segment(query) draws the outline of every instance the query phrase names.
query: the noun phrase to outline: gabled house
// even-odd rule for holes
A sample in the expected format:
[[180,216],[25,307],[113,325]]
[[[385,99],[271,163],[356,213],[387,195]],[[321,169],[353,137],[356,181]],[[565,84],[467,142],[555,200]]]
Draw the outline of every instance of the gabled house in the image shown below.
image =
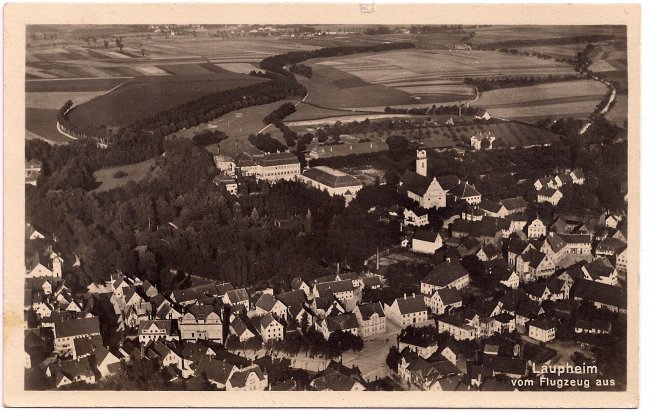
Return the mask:
[[468,204],[473,205],[481,203],[482,195],[471,185],[466,181],[461,183],[448,192],[453,197],[456,202],[464,201]]
[[262,338],[264,342],[275,340],[283,340],[284,338],[285,326],[277,319],[270,312],[260,317],[255,317],[251,320],[256,330]]
[[532,320],[528,323],[528,335],[529,337],[542,342],[549,342],[554,340],[557,327],[555,322],[547,318],[540,318]]
[[501,205],[505,208],[505,216],[509,216],[520,213],[525,213],[527,206],[527,202],[521,197],[510,198],[504,199],[500,201]]
[[585,180],[585,176],[584,172],[580,169],[578,169],[571,171],[570,174],[569,174],[573,181],[573,184],[581,185],[584,184]]
[[526,229],[526,233],[529,238],[539,238],[545,236],[547,232],[546,225],[538,218],[536,218],[527,225]]
[[243,321],[241,317],[237,315],[231,317],[229,327],[230,331],[230,335],[235,336],[239,342],[243,342],[255,337],[255,335],[248,326],[245,321]]
[[504,264],[496,264],[490,271],[490,276],[505,286],[512,289],[518,289],[520,282],[519,275],[512,270]]
[[50,364],[46,369],[45,373],[47,377],[52,379],[56,388],[76,383],[82,382],[88,384],[96,384],[96,379],[92,364],[89,357],[85,357],[79,359]]
[[412,226],[419,227],[426,226],[429,222],[428,215],[428,211],[423,208],[417,207],[412,210],[408,208],[404,210],[404,226]]
[[60,255],[54,252],[43,251],[45,252],[35,252],[26,262],[26,278],[43,277],[52,277],[61,278],[62,274],[63,260]]
[[537,202],[540,203],[547,202],[555,206],[557,206],[559,202],[563,196],[560,190],[556,188],[543,188],[537,192]]
[[435,267],[425,278],[421,280],[421,294],[432,295],[435,290],[446,288],[453,288],[460,290],[469,285],[469,273],[460,263],[456,262],[451,263],[445,262]]
[[181,340],[189,340],[193,341],[200,340],[206,340],[220,343],[224,343],[223,332],[223,323],[221,317],[213,305],[199,305],[197,304],[189,307],[185,313],[178,321],[178,325]]
[[407,296],[405,293],[402,298],[396,298],[391,305],[384,305],[384,311],[388,319],[402,328],[404,328],[409,325],[415,325],[423,323],[427,321],[427,307],[424,301],[424,295],[417,295]]
[[422,253],[429,254],[433,254],[439,249],[443,246],[443,239],[440,233],[427,230],[417,230],[414,234],[412,240],[412,251]]
[[311,292],[311,290],[308,284],[300,278],[293,278],[291,282],[291,287],[292,291],[301,290],[308,296]]
[[466,340],[473,340],[477,338],[477,331],[476,327],[470,324],[470,322],[458,315],[446,315],[437,319],[437,326],[440,333],[448,332],[456,341]]
[[541,247],[540,246],[540,251],[548,255],[555,265],[568,254],[569,249],[567,244],[561,237],[561,236],[551,231],[545,239]]
[[366,389],[365,385],[361,382],[335,369],[328,368],[317,375],[309,384],[312,389],[316,391],[365,391]]
[[614,286],[618,285],[618,272],[607,259],[601,258],[597,258],[590,263],[582,267],[582,271],[585,279],[598,282],[609,285]]
[[101,378],[106,378],[118,372],[121,368],[122,361],[128,361],[129,357],[127,353],[121,350],[112,351],[105,347],[96,347],[94,354],[95,358],[95,364]]
[[491,261],[501,258],[501,250],[494,245],[490,243],[486,245],[481,247],[476,254],[479,260],[484,262]]
[[568,253],[582,255],[591,254],[592,247],[591,242],[591,238],[589,235],[581,234],[557,234],[567,243]]
[[367,337],[386,332],[386,317],[381,303],[368,303],[366,304],[362,304],[355,306],[353,313],[356,317],[359,325],[359,335],[362,337]]
[[138,329],[138,338],[141,343],[146,343],[150,341],[156,341],[160,339],[167,341],[177,340],[178,336],[172,328],[172,320],[148,320],[146,321],[140,322]]
[[503,205],[499,203],[494,202],[488,199],[483,199],[479,205],[480,208],[486,215],[494,217],[504,217],[508,215],[507,209]]
[[262,293],[254,304],[255,308],[251,313],[255,315],[264,315],[269,313],[273,314],[282,319],[287,320],[287,306],[282,302],[274,298],[274,296],[266,293]]
[[355,335],[359,335],[359,323],[355,314],[353,313],[345,313],[335,316],[330,316],[316,323],[316,329],[324,335],[325,339],[329,339],[332,332],[339,331],[346,332]]
[[240,371],[234,371],[226,383],[226,391],[264,391],[268,386],[268,374],[263,371],[258,365],[253,365]]
[[434,314],[442,315],[461,307],[463,302],[460,293],[454,288],[442,288],[434,291],[432,295],[425,295],[425,304],[431,309]]
[[354,296],[354,288],[352,280],[345,280],[341,281],[335,281],[319,283],[315,284],[313,289],[313,293],[314,297],[318,297],[327,295],[330,292],[338,299],[341,301],[351,300]]
[[232,306],[243,306],[247,311],[250,307],[249,297],[248,292],[243,287],[239,289],[231,290],[226,292],[222,299],[223,303]]

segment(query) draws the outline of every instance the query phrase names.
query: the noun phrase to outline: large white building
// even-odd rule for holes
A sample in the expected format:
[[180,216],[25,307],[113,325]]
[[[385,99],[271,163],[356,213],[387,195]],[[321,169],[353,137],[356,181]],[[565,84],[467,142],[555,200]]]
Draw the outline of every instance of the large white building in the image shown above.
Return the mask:
[[354,177],[341,171],[324,166],[318,166],[306,169],[298,179],[308,186],[316,188],[325,191],[331,196],[339,195],[344,197],[347,203],[353,199],[362,187],[361,182]]
[[293,153],[275,153],[251,156],[249,153],[242,153],[237,157],[236,162],[237,168],[243,176],[253,176],[257,179],[264,180],[271,182],[276,182],[280,180],[291,180],[299,176],[301,169],[299,160]]

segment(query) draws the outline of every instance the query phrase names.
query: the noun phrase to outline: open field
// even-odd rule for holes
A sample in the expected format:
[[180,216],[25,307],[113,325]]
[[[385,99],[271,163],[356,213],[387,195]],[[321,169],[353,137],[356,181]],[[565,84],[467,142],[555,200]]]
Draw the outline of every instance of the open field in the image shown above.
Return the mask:
[[509,55],[497,52],[482,51],[416,50],[411,49],[377,53],[369,53],[326,59],[316,59],[309,61],[314,71],[312,79],[300,79],[310,92],[307,102],[332,109],[345,108],[379,107],[389,105],[404,105],[426,103],[430,104],[455,103],[474,100],[476,96],[475,88],[463,83],[465,77],[523,76],[538,75],[560,75],[574,73],[573,68],[567,64],[543,60],[533,57]]
[[[122,186],[132,181],[136,182],[142,180],[150,171],[156,160],[155,157],[138,163],[122,166],[113,167],[100,169],[93,174],[97,181],[101,183],[101,185],[93,191],[99,192],[106,191]],[[113,177],[114,174],[119,171],[127,172],[127,176],[120,178]]]
[[525,26],[493,26],[476,28],[470,29],[476,33],[470,41],[474,44],[490,43],[495,42],[515,40],[529,40],[553,38],[571,36],[594,35],[608,35],[612,34],[625,36],[625,26],[561,26],[527,25]]
[[70,139],[60,134],[56,128],[56,116],[59,109],[26,108],[26,130],[31,133],[29,137],[37,136],[49,141],[60,143],[66,143],[70,141]]
[[[305,101],[314,105],[332,109],[352,108],[362,106],[401,104],[417,103],[414,97],[403,91],[384,86],[368,84],[354,76],[332,68],[321,65],[313,65],[313,75],[311,79],[299,76],[298,81],[306,87],[309,93]],[[353,82],[356,86],[350,86]]]
[[509,55],[503,53],[487,51],[471,51],[467,50],[447,51],[415,50],[409,49],[378,53],[370,53],[348,56],[327,60],[325,63],[345,72],[355,75],[370,83],[403,87],[405,82],[412,82],[413,87],[422,84],[429,84],[433,81],[446,80],[448,88],[450,84],[449,80],[462,80],[466,77],[488,77],[500,75],[565,74],[573,73],[573,68],[569,65],[540,59],[533,57]]
[[89,92],[45,92],[25,93],[26,107],[29,108],[56,109],[58,110],[66,101],[71,100],[76,105],[84,103],[104,93],[104,91],[91,91]]
[[588,116],[607,93],[607,87],[602,83],[591,80],[576,80],[576,81],[548,83],[525,87],[507,88],[492,90],[483,93],[476,104],[488,110],[491,116],[495,117],[513,119],[570,116],[582,118]]
[[[173,134],[177,136],[187,138],[191,138],[199,132],[207,130],[219,130],[227,134],[228,138],[220,143],[221,153],[231,156],[234,156],[242,152],[247,152],[251,154],[255,154],[261,152],[248,142],[248,138],[250,134],[256,134],[263,130],[264,134],[268,132],[284,144],[284,140],[281,136],[281,133],[272,125],[267,126],[263,122],[263,118],[271,112],[287,102],[297,103],[297,100],[282,100],[276,102],[242,109],[228,113],[210,122],[199,125]],[[216,147],[209,146],[208,151],[216,151]]]
[[[169,74],[166,67],[160,67],[159,64],[165,65],[172,62],[182,65],[192,63],[240,63],[257,64],[265,57],[290,51],[311,50],[319,47],[285,39],[269,38],[231,39],[211,38],[196,38],[189,36],[165,38],[161,35],[148,34],[139,36],[127,36],[123,39],[124,47],[121,53],[113,41],[106,49],[101,41],[89,45],[75,38],[64,41],[55,46],[31,47],[27,49],[26,63],[27,67],[26,75],[28,79],[66,78],[107,77],[118,75],[139,76],[137,75],[162,75]],[[177,75],[176,68],[189,75],[205,74],[201,67],[193,64],[187,67],[171,67],[170,72]],[[143,48],[146,56],[141,57]]]
[[309,120],[340,116],[354,115],[373,114],[369,112],[348,111],[327,109],[313,106],[313,105],[302,103],[296,106],[297,111],[288,116],[285,120],[286,122]]
[[110,127],[123,126],[137,119],[149,116],[193,100],[210,93],[228,90],[236,87],[245,86],[265,81],[264,79],[232,73],[224,73],[219,75],[215,74],[194,76],[174,76],[142,77],[134,79],[110,93],[101,96],[74,109],[70,114],[71,121],[78,124],[97,126],[102,124]]
[[80,92],[103,91],[109,90],[129,80],[129,76],[122,78],[108,78],[86,79],[74,79],[38,80],[26,81],[26,87],[25,91],[28,93],[33,92]]

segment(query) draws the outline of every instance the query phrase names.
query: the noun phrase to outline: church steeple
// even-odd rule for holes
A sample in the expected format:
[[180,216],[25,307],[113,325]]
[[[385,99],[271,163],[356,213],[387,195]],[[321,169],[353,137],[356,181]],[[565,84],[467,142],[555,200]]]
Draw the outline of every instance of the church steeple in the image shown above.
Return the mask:
[[427,161],[426,146],[421,145],[417,147],[416,169],[416,173],[426,177],[427,175]]

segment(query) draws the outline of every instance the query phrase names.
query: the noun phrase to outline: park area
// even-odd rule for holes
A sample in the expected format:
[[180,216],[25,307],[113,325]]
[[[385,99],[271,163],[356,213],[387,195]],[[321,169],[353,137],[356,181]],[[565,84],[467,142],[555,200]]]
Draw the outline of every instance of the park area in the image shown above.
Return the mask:
[[138,163],[122,166],[104,168],[96,171],[93,175],[101,185],[93,191],[98,192],[108,191],[115,188],[125,185],[130,182],[137,182],[143,179],[151,170],[155,163],[156,159],[152,158]]
[[240,152],[247,152],[251,154],[257,154],[261,151],[252,146],[247,138],[252,134],[265,133],[269,133],[275,138],[284,143],[282,133],[273,125],[264,125],[263,118],[286,102],[296,103],[297,99],[283,100],[267,104],[240,109],[226,114],[212,121],[174,133],[174,135],[186,138],[190,138],[199,133],[205,131],[221,131],[228,135],[227,139],[219,143],[219,149],[216,145],[206,146],[206,150],[216,153],[218,149],[223,154],[235,157]]

